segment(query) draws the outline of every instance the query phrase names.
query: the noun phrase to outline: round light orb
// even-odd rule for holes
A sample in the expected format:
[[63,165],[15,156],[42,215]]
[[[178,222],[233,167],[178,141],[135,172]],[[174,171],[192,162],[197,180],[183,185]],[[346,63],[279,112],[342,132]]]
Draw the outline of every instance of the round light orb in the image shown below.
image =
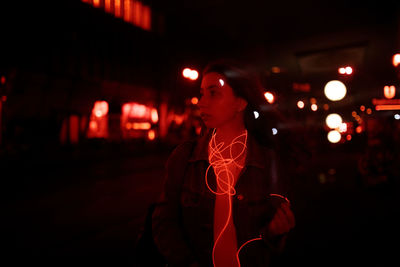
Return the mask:
[[325,95],[329,100],[333,101],[337,101],[342,100],[345,96],[347,92],[346,86],[340,81],[336,80],[331,80],[333,81],[329,81],[325,86],[324,91]]
[[335,129],[339,127],[342,123],[342,117],[340,115],[336,113],[332,113],[327,116],[325,121],[327,126],[332,129]]
[[198,76],[199,78],[199,73],[195,70],[191,70],[190,74],[189,75],[189,79],[193,80],[197,80]]
[[253,113],[256,120],[259,116],[259,113],[257,111],[253,111]]
[[191,76],[191,69],[189,68],[185,68],[182,72],[183,77],[188,78]]
[[334,143],[338,143],[341,139],[341,135],[338,131],[334,130],[333,130],[329,132],[327,136],[329,142]]

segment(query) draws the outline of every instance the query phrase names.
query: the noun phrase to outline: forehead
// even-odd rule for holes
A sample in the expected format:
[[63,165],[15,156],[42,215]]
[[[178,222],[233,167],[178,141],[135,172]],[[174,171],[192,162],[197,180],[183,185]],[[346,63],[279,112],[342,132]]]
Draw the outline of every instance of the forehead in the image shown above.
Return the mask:
[[201,84],[201,88],[205,89],[206,88],[213,85],[216,86],[214,85],[220,86],[220,79],[225,80],[225,77],[221,74],[215,72],[211,72],[204,75]]

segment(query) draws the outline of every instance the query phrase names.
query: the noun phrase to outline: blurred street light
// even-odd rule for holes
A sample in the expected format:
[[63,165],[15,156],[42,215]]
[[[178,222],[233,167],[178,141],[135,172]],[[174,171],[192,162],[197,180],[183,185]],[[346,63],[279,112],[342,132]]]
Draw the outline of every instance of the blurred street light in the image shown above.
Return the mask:
[[185,68],[182,72],[183,77],[191,80],[197,80],[198,76],[199,78],[199,73],[195,70],[193,70],[189,68]]
[[334,143],[338,143],[341,139],[341,134],[336,130],[332,130],[328,133],[327,137],[329,141],[329,142]]
[[396,90],[395,86],[384,86],[384,94],[385,98],[390,99],[394,98],[396,91]]
[[332,113],[327,116],[325,121],[327,126],[332,129],[336,129],[336,128],[340,127],[343,121],[341,116],[340,115],[336,113]]
[[343,75],[351,75],[353,72],[353,68],[349,66],[345,66],[347,67],[340,67],[338,70],[339,73]]
[[265,91],[264,96],[268,103],[272,104],[273,102],[274,104],[275,99],[274,95],[270,92],[266,92]]
[[329,100],[333,101],[337,101],[342,100],[345,96],[347,92],[346,86],[340,81],[336,80],[331,80],[333,81],[329,81],[325,86],[324,91],[325,95]]
[[398,53],[394,55],[393,54],[392,63],[395,68],[396,67],[400,64],[400,54]]
[[312,104],[311,107],[312,111],[317,111],[318,109],[318,108],[317,104]]

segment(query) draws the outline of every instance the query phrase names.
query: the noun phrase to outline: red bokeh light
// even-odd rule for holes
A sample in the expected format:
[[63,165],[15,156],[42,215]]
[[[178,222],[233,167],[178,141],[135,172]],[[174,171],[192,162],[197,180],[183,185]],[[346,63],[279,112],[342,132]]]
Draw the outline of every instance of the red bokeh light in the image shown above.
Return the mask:
[[268,103],[272,104],[273,102],[274,104],[275,99],[274,95],[270,92],[266,92],[265,91],[264,96]]

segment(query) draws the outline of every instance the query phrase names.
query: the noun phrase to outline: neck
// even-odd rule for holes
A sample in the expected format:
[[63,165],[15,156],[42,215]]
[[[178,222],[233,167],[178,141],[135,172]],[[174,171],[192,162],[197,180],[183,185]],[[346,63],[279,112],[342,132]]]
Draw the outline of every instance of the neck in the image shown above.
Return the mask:
[[217,135],[216,136],[216,140],[218,143],[223,141],[225,145],[229,145],[233,140],[234,139],[241,134],[246,130],[244,125],[243,116],[240,116],[241,119],[236,119],[229,123],[227,123],[222,126],[217,128],[216,131]]

